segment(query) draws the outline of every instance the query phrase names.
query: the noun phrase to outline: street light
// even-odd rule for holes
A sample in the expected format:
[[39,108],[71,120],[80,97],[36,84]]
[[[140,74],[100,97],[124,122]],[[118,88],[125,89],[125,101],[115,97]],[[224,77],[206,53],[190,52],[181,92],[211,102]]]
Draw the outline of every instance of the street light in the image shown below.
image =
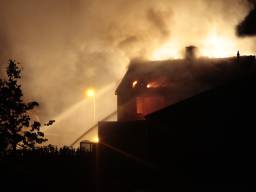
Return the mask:
[[92,98],[93,100],[93,120],[95,123],[95,109],[96,111],[95,102],[95,90],[91,88],[90,88],[86,90],[86,94],[87,96]]

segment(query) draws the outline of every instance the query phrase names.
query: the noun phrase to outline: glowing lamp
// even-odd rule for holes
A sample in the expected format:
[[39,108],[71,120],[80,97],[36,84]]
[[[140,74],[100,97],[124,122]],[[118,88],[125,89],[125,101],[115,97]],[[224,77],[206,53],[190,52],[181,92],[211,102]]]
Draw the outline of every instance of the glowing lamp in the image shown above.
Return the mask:
[[86,91],[86,95],[89,97],[93,97],[95,94],[95,93],[94,89],[91,88]]

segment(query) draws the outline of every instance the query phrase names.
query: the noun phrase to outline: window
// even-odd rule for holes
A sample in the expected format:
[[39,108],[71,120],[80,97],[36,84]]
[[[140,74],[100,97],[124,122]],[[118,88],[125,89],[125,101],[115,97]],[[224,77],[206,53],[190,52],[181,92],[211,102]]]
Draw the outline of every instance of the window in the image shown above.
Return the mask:
[[160,96],[141,96],[136,98],[136,110],[137,114],[140,114],[144,116],[160,109],[164,107],[165,107],[165,102],[164,97]]

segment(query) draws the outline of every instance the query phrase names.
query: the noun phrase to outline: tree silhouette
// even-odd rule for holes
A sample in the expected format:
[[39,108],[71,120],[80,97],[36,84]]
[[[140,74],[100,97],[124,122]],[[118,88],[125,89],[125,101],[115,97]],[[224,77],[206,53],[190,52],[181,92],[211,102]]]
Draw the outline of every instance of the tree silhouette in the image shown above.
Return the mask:
[[[28,112],[39,105],[36,101],[26,103],[22,100],[23,96],[20,83],[21,73],[21,69],[18,65],[14,60],[9,60],[9,64],[7,68],[7,79],[0,79],[0,152],[4,153],[8,151],[15,151],[19,148],[34,148],[36,144],[40,144],[48,140],[44,138],[44,133],[40,131],[41,123],[36,121],[32,121],[32,120]],[[49,126],[55,121],[52,120],[43,125]]]

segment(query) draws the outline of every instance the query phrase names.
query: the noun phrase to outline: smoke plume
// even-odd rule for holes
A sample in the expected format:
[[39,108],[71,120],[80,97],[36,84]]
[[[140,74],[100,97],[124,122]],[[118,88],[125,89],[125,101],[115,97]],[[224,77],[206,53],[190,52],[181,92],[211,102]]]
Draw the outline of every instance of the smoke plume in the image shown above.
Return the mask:
[[100,89],[110,83],[121,79],[131,58],[141,57],[151,59],[152,54],[156,49],[169,42],[170,53],[174,50],[182,50],[186,45],[194,44],[200,48],[205,46],[204,39],[211,33],[229,37],[235,44],[235,49],[240,48],[242,54],[251,51],[254,43],[248,40],[238,40],[235,33],[235,27],[246,15],[251,8],[247,1],[239,0],[160,0],[110,0],[106,1],[100,0],[28,0],[24,1],[16,0],[0,0],[0,65],[1,72],[9,58],[14,58],[22,64],[23,69],[23,76],[22,83],[26,99],[39,101],[41,105],[39,115],[47,119],[52,118],[83,98],[84,89],[90,86]]

